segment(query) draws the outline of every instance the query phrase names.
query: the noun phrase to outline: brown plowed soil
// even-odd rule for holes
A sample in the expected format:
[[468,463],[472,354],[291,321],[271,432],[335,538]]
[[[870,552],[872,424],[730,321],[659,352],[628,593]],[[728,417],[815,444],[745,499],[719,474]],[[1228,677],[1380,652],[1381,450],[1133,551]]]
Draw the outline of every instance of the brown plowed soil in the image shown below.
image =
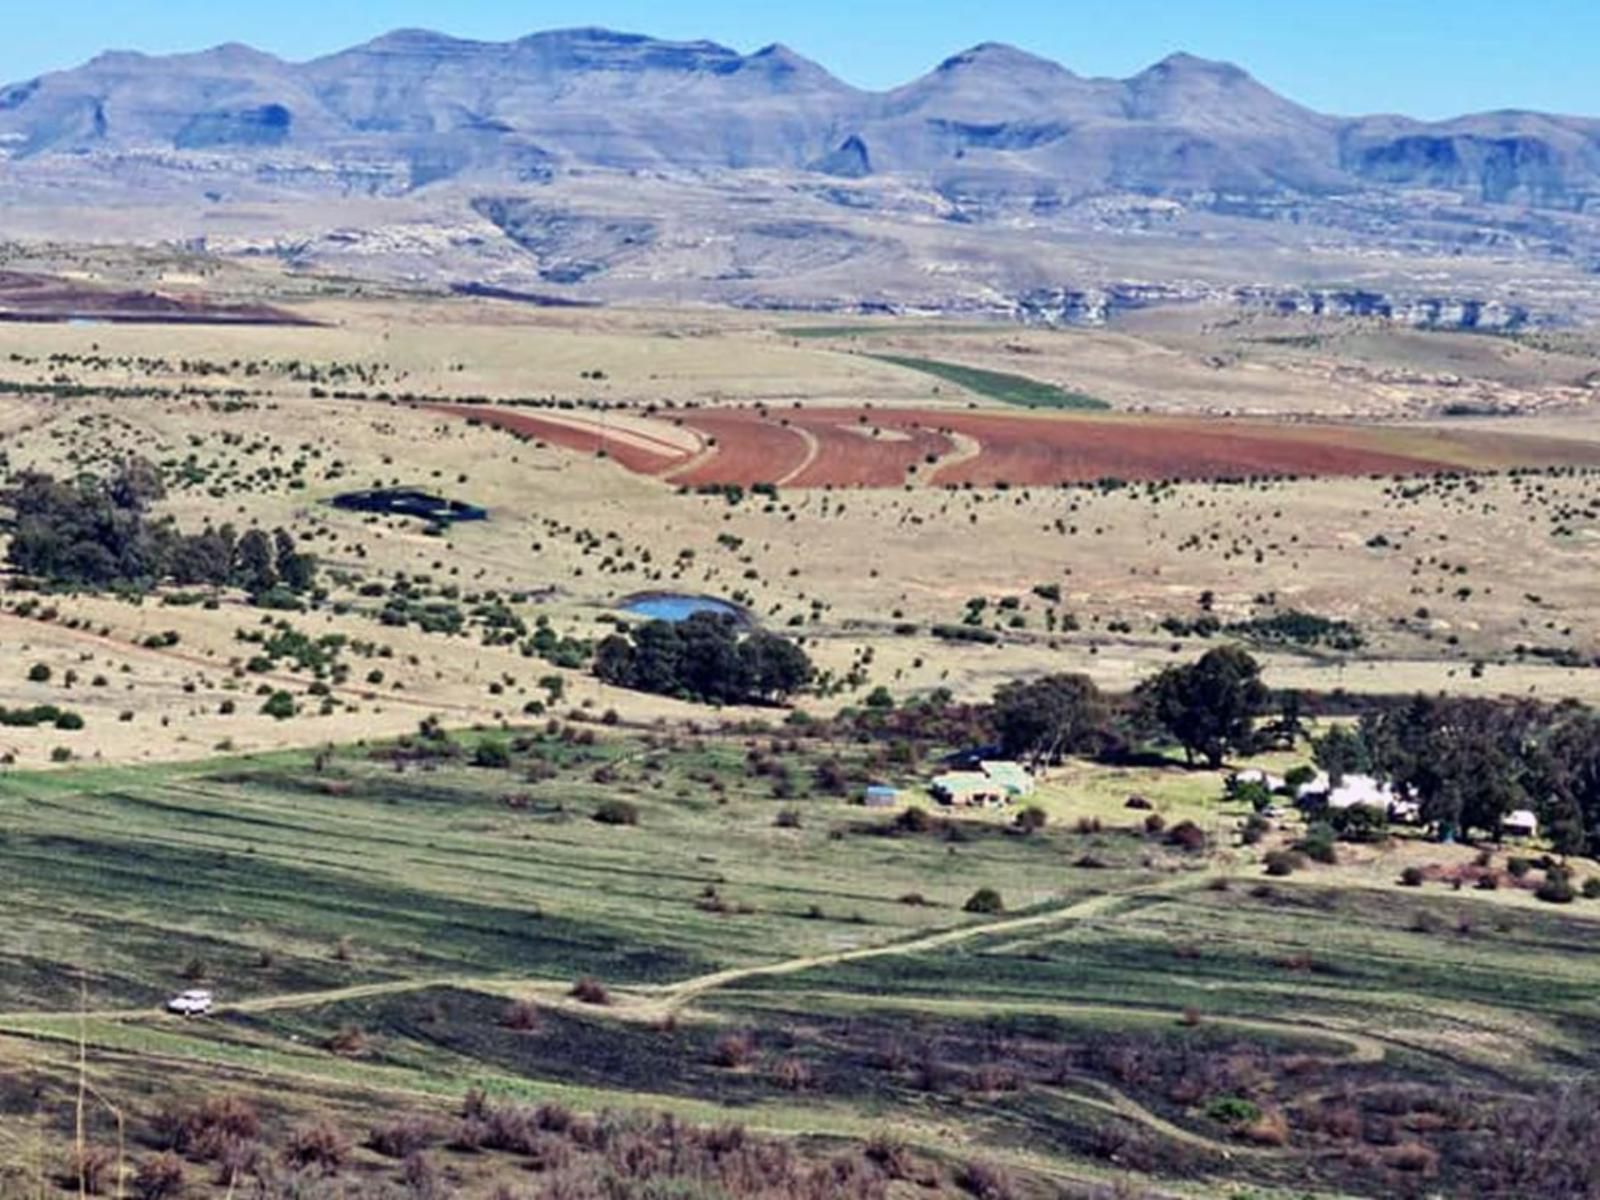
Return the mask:
[[684,462],[688,457],[683,451],[665,442],[652,442],[638,435],[612,436],[598,424],[587,428],[543,418],[527,412],[503,407],[460,405],[430,405],[432,410],[472,419],[552,445],[591,455],[604,449],[607,456],[631,471],[640,474],[658,474]]
[[[1490,429],[1314,424],[1118,414],[1026,414],[987,410],[813,407],[770,411],[756,408],[694,409],[669,418],[701,434],[705,449],[693,456],[671,443],[665,423],[659,444],[635,421],[632,445],[608,440],[610,454],[630,469],[689,486],[775,482],[794,487],[898,487],[905,483],[1037,486],[1115,478],[1130,481],[1226,479],[1253,476],[1344,476],[1425,474],[1441,470],[1553,465],[1600,465],[1600,442],[1527,436]],[[454,410],[570,448],[592,453],[602,444],[597,416],[574,413],[568,426],[503,409],[454,406]]]
[[780,422],[793,416],[763,416],[759,410],[733,409],[701,409],[683,413],[683,422],[703,436],[709,449],[685,469],[669,475],[672,482],[691,487],[725,483],[749,484],[771,482],[786,478],[806,464],[809,448],[808,441],[793,429]]
[[900,419],[880,420],[883,414],[875,410],[829,409],[792,414],[793,424],[810,432],[820,444],[816,458],[787,482],[794,487],[842,486],[893,487],[906,483],[910,468],[928,471],[927,460],[930,455],[936,459],[954,452],[954,442],[931,427]]

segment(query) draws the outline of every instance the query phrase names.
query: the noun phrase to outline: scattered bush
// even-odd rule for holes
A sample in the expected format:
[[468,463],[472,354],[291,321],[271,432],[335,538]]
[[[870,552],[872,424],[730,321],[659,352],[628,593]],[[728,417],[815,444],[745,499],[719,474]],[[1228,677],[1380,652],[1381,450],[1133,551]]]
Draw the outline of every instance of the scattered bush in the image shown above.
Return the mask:
[[743,1031],[725,1033],[717,1038],[712,1051],[712,1063],[725,1069],[738,1069],[748,1065],[755,1056],[755,1041],[753,1035]]
[[499,1022],[502,1027],[521,1032],[529,1032],[539,1029],[541,1022],[537,1006],[528,1001],[521,1000],[510,1003],[502,1014]]
[[1400,875],[1399,881],[1402,886],[1415,888],[1423,885],[1426,877],[1423,869],[1414,865],[1404,867]]
[[1185,820],[1172,828],[1166,835],[1166,843],[1187,853],[1197,853],[1206,850],[1208,840],[1203,830],[1191,820]]
[[292,695],[288,691],[279,690],[273,692],[262,706],[261,713],[279,721],[290,719],[297,714],[298,709]]
[[1570,904],[1575,900],[1576,895],[1569,870],[1554,866],[1546,870],[1544,878],[1534,894],[1538,899],[1547,903],[1562,904]]
[[284,1157],[289,1166],[304,1169],[317,1169],[328,1175],[336,1174],[346,1163],[350,1154],[350,1143],[343,1133],[329,1121],[321,1120],[294,1128],[288,1136],[284,1150]]
[[1005,907],[1000,892],[990,887],[982,887],[972,894],[963,906],[963,911],[970,914],[993,915],[1002,913]]
[[1279,877],[1288,876],[1304,865],[1305,860],[1296,850],[1275,850],[1268,853],[1264,859],[1267,875]]
[[186,1175],[183,1161],[175,1154],[168,1151],[146,1160],[139,1166],[134,1176],[134,1189],[140,1200],[166,1200],[180,1193],[184,1189]]
[[1206,1116],[1217,1123],[1235,1127],[1245,1126],[1257,1121],[1263,1116],[1259,1106],[1245,1098],[1234,1096],[1222,1096],[1214,1099],[1205,1107]]
[[1048,812],[1035,804],[1024,808],[1016,814],[1015,825],[1024,832],[1031,834],[1043,829],[1048,824]]
[[598,1006],[605,1006],[610,1004],[609,992],[599,981],[591,977],[582,977],[574,984],[569,994],[575,999],[583,1003]]
[[438,1141],[441,1135],[436,1125],[426,1118],[407,1116],[373,1129],[370,1134],[368,1144],[374,1151],[386,1157],[403,1160],[420,1153]]
[[639,809],[631,802],[617,798],[610,798],[601,802],[593,814],[593,819],[602,824],[616,826],[637,826],[639,822]]

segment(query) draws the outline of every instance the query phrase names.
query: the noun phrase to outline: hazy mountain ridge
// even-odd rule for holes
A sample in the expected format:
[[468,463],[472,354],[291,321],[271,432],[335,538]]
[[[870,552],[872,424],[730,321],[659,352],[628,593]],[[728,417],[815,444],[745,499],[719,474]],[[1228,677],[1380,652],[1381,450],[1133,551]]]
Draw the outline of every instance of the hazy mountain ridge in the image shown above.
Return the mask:
[[1321,115],[1274,94],[1236,66],[1177,54],[1126,80],[1089,79],[1019,49],[990,43],[953,56],[919,79],[882,94],[859,91],[790,49],[777,45],[746,55],[712,42],[671,42],[595,29],[546,32],[502,44],[407,29],[308,63],[291,63],[237,44],[170,58],[119,52],[0,91],[0,146],[15,171],[40,157],[172,154],[227,155],[245,172],[260,163],[313,162],[390,170],[389,187],[403,190],[469,174],[522,180],[552,165],[622,169],[831,171],[849,176],[891,172],[1008,197],[1074,198],[1119,191],[1190,197],[1211,192],[1261,196],[1328,193],[1374,187],[1447,189],[1470,201],[1521,203],[1580,211],[1600,205],[1600,121],[1526,113],[1492,113],[1431,124],[1397,117],[1342,119]]

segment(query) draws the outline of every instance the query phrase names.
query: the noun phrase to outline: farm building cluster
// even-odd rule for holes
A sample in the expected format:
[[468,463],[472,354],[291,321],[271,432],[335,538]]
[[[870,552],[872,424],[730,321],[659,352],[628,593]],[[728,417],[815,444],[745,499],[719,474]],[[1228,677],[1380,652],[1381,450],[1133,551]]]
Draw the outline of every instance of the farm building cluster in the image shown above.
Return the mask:
[[[1347,774],[1336,780],[1324,772],[1317,772],[1313,778],[1292,788],[1280,777],[1258,770],[1246,770],[1230,776],[1230,791],[1248,784],[1259,784],[1275,795],[1292,795],[1296,806],[1306,811],[1340,812],[1361,808],[1381,814],[1388,823],[1402,825],[1419,825],[1423,823],[1422,807],[1419,803],[1391,785],[1366,774]],[[1538,835],[1538,820],[1533,810],[1521,809],[1509,813],[1501,823],[1502,836],[1531,839]]]

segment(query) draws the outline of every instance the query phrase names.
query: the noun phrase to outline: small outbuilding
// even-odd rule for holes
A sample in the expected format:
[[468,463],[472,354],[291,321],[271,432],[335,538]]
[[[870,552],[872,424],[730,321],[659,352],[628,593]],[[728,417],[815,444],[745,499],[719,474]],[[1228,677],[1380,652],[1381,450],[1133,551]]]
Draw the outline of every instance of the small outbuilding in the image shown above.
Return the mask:
[[1503,836],[1525,839],[1532,839],[1538,835],[1538,821],[1536,816],[1531,810],[1521,809],[1509,813],[1501,822],[1500,831]]
[[897,807],[900,802],[900,793],[898,789],[888,786],[875,785],[866,787],[863,798],[863,802],[866,807],[880,809]]

